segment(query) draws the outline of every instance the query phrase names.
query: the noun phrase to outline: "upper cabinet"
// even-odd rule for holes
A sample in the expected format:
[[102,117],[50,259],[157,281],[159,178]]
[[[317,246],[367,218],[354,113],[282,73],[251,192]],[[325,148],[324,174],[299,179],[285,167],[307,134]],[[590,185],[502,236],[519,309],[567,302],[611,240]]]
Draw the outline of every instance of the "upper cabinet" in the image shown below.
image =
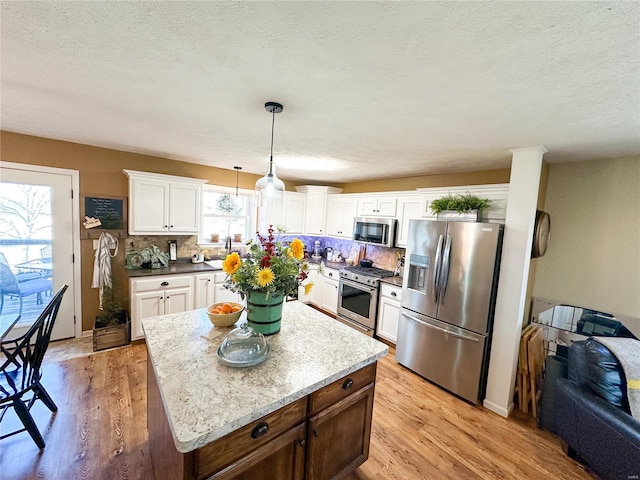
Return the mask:
[[509,184],[489,184],[487,185],[477,185],[450,187],[445,187],[417,189],[418,192],[424,195],[424,208],[423,213],[424,217],[431,219],[435,219],[436,215],[431,211],[430,202],[438,198],[451,194],[463,194],[470,193],[479,197],[491,200],[490,206],[482,212],[482,222],[504,222],[506,215],[506,210],[509,191]]
[[357,215],[358,197],[349,195],[333,194],[328,196],[327,204],[326,227],[326,234],[330,236],[348,238],[352,238],[354,219]]
[[325,230],[327,203],[327,198],[329,194],[336,194],[341,192],[341,189],[332,187],[322,186],[306,185],[296,187],[297,191],[306,195],[305,220],[305,224],[304,233],[310,235],[325,235]]
[[300,234],[304,233],[304,225],[307,195],[303,193],[291,192],[284,192],[283,207],[260,207],[259,218],[259,232],[265,233],[270,224],[276,227],[282,226],[288,234]]
[[129,178],[129,235],[144,235],[149,234],[162,235],[177,234],[182,235],[199,234],[201,217],[202,187],[206,180],[188,178],[126,170],[122,170]]
[[420,219],[422,216],[424,205],[424,198],[420,195],[398,197],[397,208],[397,214],[398,224],[396,232],[396,247],[406,247],[407,243],[409,227],[409,221],[412,219]]
[[389,196],[385,196],[378,194],[368,194],[361,197],[358,201],[358,210],[357,215],[361,217],[380,216],[391,217],[395,217],[397,212],[397,202],[395,197]]

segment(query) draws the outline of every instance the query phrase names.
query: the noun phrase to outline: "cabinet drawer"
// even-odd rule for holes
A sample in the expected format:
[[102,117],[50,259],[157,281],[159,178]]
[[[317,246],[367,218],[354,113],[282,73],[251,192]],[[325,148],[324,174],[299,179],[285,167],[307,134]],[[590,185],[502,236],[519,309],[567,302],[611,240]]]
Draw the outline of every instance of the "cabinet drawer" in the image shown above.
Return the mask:
[[380,292],[381,296],[388,297],[397,301],[401,301],[402,288],[398,287],[382,282],[380,282],[380,287],[381,285]]
[[[196,478],[205,478],[274,439],[281,434],[306,419],[307,396],[295,402],[280,409],[252,423],[233,432],[226,436],[203,447],[195,452],[194,471]],[[268,425],[268,430],[255,438],[251,434],[256,435],[264,424]]]
[[377,363],[373,363],[342,378],[326,386],[310,395],[310,414],[314,414],[334,403],[358,391],[363,387],[374,382],[376,373],[376,367]]
[[222,283],[225,281],[226,277],[226,273],[224,272],[218,272],[214,273],[214,283],[219,284],[217,283]]
[[170,288],[177,288],[192,287],[192,275],[178,276],[157,275],[146,279],[137,279],[131,282],[131,293],[159,290]]
[[339,271],[335,269],[327,268],[325,267],[323,270],[323,276],[327,278],[336,280],[337,282],[339,279]]

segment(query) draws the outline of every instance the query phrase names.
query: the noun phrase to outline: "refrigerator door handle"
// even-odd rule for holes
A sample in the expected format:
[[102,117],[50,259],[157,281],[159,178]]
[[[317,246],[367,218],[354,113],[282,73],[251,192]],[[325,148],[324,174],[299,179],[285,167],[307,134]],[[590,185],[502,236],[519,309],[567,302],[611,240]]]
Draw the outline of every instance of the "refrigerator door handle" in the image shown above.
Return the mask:
[[443,260],[442,273],[441,275],[442,279],[440,289],[440,300],[443,304],[446,293],[448,285],[449,273],[452,238],[450,235],[447,235],[444,249]]
[[438,302],[439,293],[440,275],[440,265],[442,254],[443,239],[443,235],[440,235],[438,241],[435,260],[434,265],[433,288],[434,303]]
[[433,325],[422,320],[418,318],[403,312],[402,314],[408,318],[417,322],[429,328],[433,329],[460,339],[475,342],[477,343],[479,341],[477,338],[464,335]]

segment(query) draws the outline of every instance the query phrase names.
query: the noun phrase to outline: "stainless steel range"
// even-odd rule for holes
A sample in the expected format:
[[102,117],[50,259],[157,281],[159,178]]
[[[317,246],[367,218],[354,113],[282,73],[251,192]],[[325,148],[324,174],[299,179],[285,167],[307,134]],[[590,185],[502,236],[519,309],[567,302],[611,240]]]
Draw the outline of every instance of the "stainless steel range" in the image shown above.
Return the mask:
[[393,271],[372,267],[351,266],[339,271],[339,285],[338,298],[337,319],[372,337],[374,335],[378,301],[379,279],[394,276]]

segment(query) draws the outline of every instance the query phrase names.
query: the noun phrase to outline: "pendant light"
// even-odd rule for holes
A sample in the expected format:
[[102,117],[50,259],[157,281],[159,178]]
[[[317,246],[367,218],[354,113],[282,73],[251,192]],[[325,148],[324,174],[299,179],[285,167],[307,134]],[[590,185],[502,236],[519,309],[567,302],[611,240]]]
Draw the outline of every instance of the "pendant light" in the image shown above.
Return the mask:
[[269,170],[267,174],[256,182],[255,188],[258,206],[266,206],[281,207],[283,204],[283,200],[285,188],[284,184],[276,175],[273,163],[273,146],[274,130],[275,114],[283,112],[283,105],[275,102],[265,102],[265,109],[272,114],[271,147],[269,166]]
[[235,196],[238,197],[238,179],[239,171],[243,168],[239,166],[235,166],[233,167],[236,171],[236,191]]

